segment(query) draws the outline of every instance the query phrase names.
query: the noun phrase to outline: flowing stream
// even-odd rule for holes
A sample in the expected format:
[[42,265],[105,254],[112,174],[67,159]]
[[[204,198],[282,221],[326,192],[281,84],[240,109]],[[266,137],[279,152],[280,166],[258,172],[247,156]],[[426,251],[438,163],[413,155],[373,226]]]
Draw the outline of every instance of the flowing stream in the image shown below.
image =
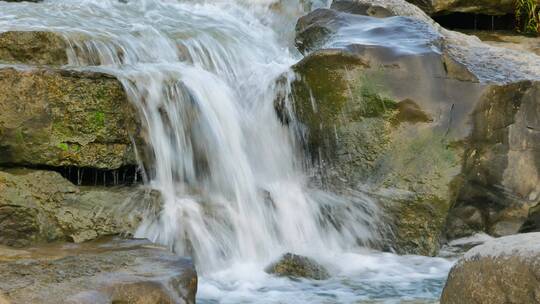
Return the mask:
[[[293,45],[295,21],[309,5],[291,0],[278,3],[264,0],[183,1],[169,0],[50,0],[43,3],[0,3],[0,30],[43,30],[61,33],[70,43],[68,68],[106,72],[118,76],[130,99],[140,112],[150,149],[146,167],[150,186],[161,191],[165,202],[164,209],[158,217],[147,217],[135,234],[169,246],[179,254],[193,256],[200,276],[198,303],[398,303],[409,300],[415,303],[431,303],[437,299],[451,263],[445,259],[395,255],[367,248],[380,243],[383,224],[376,202],[359,192],[351,191],[339,195],[310,187],[302,150],[298,143],[297,134],[280,123],[274,109],[274,101],[278,95],[285,96],[293,77],[290,67],[302,58]],[[329,269],[333,278],[323,281],[295,280],[274,277],[263,272],[266,266],[287,251],[315,258]]]

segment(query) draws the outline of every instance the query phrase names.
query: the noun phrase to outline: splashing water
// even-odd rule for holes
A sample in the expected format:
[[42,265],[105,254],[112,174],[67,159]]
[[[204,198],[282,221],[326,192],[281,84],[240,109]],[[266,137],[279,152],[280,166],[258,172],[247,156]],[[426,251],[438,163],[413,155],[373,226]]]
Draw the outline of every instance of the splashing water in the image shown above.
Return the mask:
[[[280,124],[274,109],[274,101],[278,95],[285,97],[293,76],[289,69],[301,56],[291,47],[295,20],[303,11],[305,5],[292,1],[275,4],[270,1],[201,1],[131,0],[124,2],[109,0],[52,0],[37,4],[9,4],[0,2],[0,30],[45,30],[61,33],[69,42],[69,68],[103,71],[115,75],[122,83],[131,102],[137,107],[146,130],[150,159],[147,164],[150,185],[161,191],[165,204],[159,218],[146,218],[135,234],[169,246],[178,253],[193,256],[201,277],[199,301],[203,303],[290,303],[292,299],[300,303],[357,303],[364,300],[394,302],[400,299],[433,299],[438,296],[445,275],[451,263],[445,260],[416,257],[401,257],[369,250],[361,246],[377,243],[380,237],[380,211],[369,197],[353,191],[338,195],[310,188],[303,172],[302,154],[291,131]],[[314,257],[333,270],[333,279],[319,283],[306,280],[294,281],[269,276],[262,271],[267,264],[284,252],[293,252]],[[288,82],[282,86],[277,80],[284,75]]]

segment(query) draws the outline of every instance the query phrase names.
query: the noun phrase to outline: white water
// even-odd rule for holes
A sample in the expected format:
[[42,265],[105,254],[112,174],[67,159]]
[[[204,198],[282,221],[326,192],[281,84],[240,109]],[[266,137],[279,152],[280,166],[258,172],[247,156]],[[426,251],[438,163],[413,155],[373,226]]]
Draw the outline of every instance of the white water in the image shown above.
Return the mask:
[[[407,299],[435,299],[451,263],[446,260],[399,256],[367,250],[362,245],[377,244],[382,223],[376,203],[364,195],[353,191],[339,195],[308,188],[301,152],[292,133],[278,121],[273,105],[276,95],[286,93],[287,85],[277,85],[276,80],[284,74],[291,80],[290,66],[301,58],[291,44],[295,20],[302,12],[302,6],[292,0],[280,8],[270,8],[271,1],[217,1],[131,0],[124,3],[113,0],[52,0],[39,4],[9,4],[0,2],[0,30],[46,30],[60,32],[71,42],[70,67],[102,71],[116,75],[122,82],[130,99],[138,108],[146,128],[152,162],[148,163],[151,186],[161,191],[166,204],[159,218],[147,218],[135,234],[169,246],[180,254],[192,254],[201,275],[199,297],[200,303],[355,303],[370,299],[391,302]],[[297,281],[269,276],[263,272],[265,266],[284,252],[292,252],[314,257],[330,269],[334,278],[323,282]]]

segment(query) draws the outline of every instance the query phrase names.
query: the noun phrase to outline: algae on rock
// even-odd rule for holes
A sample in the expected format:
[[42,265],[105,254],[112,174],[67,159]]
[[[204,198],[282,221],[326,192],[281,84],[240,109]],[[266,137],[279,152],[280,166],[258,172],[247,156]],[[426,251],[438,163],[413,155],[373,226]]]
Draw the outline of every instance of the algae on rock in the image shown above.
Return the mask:
[[116,187],[112,188],[94,187],[76,187],[56,172],[21,169],[0,170],[0,231],[0,244],[12,246],[25,246],[35,243],[65,240],[76,242],[82,242],[94,239],[104,235],[123,234],[132,234],[144,215],[151,216],[160,210],[160,198],[157,192],[141,187]]
[[41,31],[9,31],[0,34],[0,63],[19,63],[33,65],[63,65],[68,64],[67,50],[68,46],[65,39],[59,34],[53,32]]
[[89,167],[104,169],[116,169],[122,166],[136,164],[133,142],[139,139],[140,127],[138,123],[136,110],[129,102],[119,81],[111,76],[99,73],[66,71],[44,68],[25,70],[19,70],[12,68],[5,68],[0,70],[0,109],[0,164],[9,165],[32,165]]

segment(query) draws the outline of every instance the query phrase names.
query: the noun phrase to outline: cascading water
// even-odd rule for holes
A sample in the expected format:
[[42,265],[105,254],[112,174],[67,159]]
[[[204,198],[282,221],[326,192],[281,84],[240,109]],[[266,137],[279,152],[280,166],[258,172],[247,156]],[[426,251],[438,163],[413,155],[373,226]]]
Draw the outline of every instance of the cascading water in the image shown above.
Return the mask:
[[[123,84],[130,100],[139,110],[149,145],[147,166],[150,186],[161,191],[165,204],[160,216],[146,218],[135,235],[168,245],[178,253],[193,256],[201,276],[200,301],[211,303],[267,302],[272,303],[294,302],[351,303],[366,299],[431,298],[440,290],[441,279],[450,263],[418,257],[403,257],[371,251],[360,246],[378,241],[379,212],[374,202],[362,194],[353,192],[339,195],[309,188],[303,169],[302,155],[293,134],[279,122],[274,109],[274,101],[288,86],[277,82],[277,78],[293,79],[289,67],[301,58],[290,46],[294,22],[303,5],[292,1],[274,5],[269,1],[251,1],[99,0],[52,0],[37,4],[0,4],[0,30],[46,30],[62,33],[71,44],[68,51],[70,68],[104,71],[117,76]],[[283,252],[293,252],[318,258],[335,273],[334,278],[321,285],[306,281],[293,282],[264,274],[263,268]]]

